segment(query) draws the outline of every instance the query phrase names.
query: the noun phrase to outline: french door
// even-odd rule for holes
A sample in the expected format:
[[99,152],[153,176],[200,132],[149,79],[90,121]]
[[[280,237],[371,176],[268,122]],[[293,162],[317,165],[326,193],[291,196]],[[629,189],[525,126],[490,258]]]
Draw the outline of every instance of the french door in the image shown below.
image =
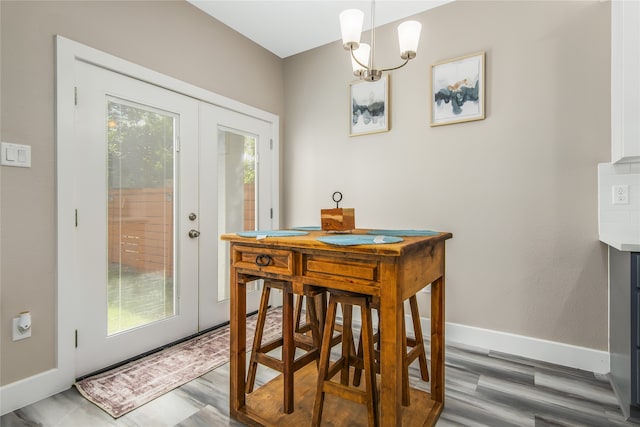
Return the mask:
[[[221,233],[271,226],[271,170],[269,159],[271,124],[245,115],[222,108],[87,63],[79,62],[76,70],[77,104],[75,111],[74,165],[75,183],[74,289],[81,304],[75,317],[77,333],[76,376],[81,376],[169,343],[228,320],[228,252],[218,238]],[[258,296],[255,291],[247,310],[256,309]]]
[[[219,234],[248,230],[273,228],[272,199],[271,191],[277,172],[273,167],[271,145],[272,124],[255,118],[206,103],[200,103],[199,114],[200,145],[199,164],[199,182],[200,188],[199,205],[200,215],[204,220],[200,222],[201,237],[214,235],[216,239],[204,238],[199,240],[200,290],[199,306],[200,322],[204,329],[230,320],[229,243],[218,239]],[[259,302],[259,283],[255,282],[249,285],[248,312],[257,310]]]

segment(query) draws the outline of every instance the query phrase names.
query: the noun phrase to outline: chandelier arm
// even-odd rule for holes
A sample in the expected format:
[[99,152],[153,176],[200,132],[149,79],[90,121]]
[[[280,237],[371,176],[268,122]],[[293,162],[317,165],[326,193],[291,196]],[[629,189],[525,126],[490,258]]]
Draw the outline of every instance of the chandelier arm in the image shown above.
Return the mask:
[[409,61],[409,59],[406,59],[403,63],[395,67],[389,68],[385,68],[380,70],[381,72],[392,71],[400,68],[406,65]]
[[369,66],[362,63],[357,59],[354,53],[354,49],[352,48],[350,48],[350,52],[353,59],[357,64],[364,68],[368,70],[371,69]]
[[[350,48],[350,53],[355,62],[359,65],[368,70],[372,70],[373,69],[359,61],[355,56],[353,48]],[[380,71],[382,72],[391,71],[398,69],[404,66],[408,63],[410,59],[406,59],[403,63],[395,67],[381,69]]]

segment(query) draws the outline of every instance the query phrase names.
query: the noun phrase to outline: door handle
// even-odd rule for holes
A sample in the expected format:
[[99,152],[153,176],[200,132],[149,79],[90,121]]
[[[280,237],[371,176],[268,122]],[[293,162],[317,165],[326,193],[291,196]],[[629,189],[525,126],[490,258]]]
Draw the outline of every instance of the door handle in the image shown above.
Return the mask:
[[200,232],[198,230],[192,229],[188,232],[188,236],[191,238],[197,238],[200,234]]

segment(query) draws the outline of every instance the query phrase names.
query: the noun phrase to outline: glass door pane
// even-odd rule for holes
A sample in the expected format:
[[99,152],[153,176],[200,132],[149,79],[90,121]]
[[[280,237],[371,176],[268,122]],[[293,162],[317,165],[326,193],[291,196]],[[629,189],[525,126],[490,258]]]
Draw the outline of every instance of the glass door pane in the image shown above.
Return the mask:
[[176,116],[144,106],[112,98],[108,102],[108,274],[108,336],[171,317],[176,314],[174,276],[174,151],[176,128]]
[[[256,178],[257,174],[256,137],[248,135],[244,135],[227,130],[218,130],[218,230],[224,233],[252,230],[257,228],[256,214],[257,210],[256,196],[258,188]],[[225,242],[220,241],[219,255],[218,300],[222,301],[230,298],[228,252],[225,248]]]

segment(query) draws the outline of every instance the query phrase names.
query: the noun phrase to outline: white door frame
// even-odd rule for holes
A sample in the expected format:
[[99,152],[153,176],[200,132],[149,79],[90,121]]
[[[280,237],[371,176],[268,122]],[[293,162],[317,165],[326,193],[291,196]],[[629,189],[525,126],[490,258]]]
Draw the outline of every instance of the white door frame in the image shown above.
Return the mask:
[[[73,247],[74,212],[68,208],[73,205],[73,192],[67,190],[73,187],[73,177],[66,173],[74,157],[65,142],[74,139],[74,68],[76,61],[84,61],[215,105],[273,123],[273,138],[272,163],[275,170],[279,170],[279,117],[273,114],[195,86],[60,36],[56,36],[56,139],[57,217],[57,286],[56,309],[57,316],[56,339],[56,364],[55,368],[0,388],[0,414],[7,413],[69,388],[75,382],[75,363],[74,320],[75,307],[82,302],[76,300],[73,290],[74,284],[73,276],[74,254],[67,249]],[[279,189],[277,180],[272,183],[273,211],[273,228],[279,228]]]

